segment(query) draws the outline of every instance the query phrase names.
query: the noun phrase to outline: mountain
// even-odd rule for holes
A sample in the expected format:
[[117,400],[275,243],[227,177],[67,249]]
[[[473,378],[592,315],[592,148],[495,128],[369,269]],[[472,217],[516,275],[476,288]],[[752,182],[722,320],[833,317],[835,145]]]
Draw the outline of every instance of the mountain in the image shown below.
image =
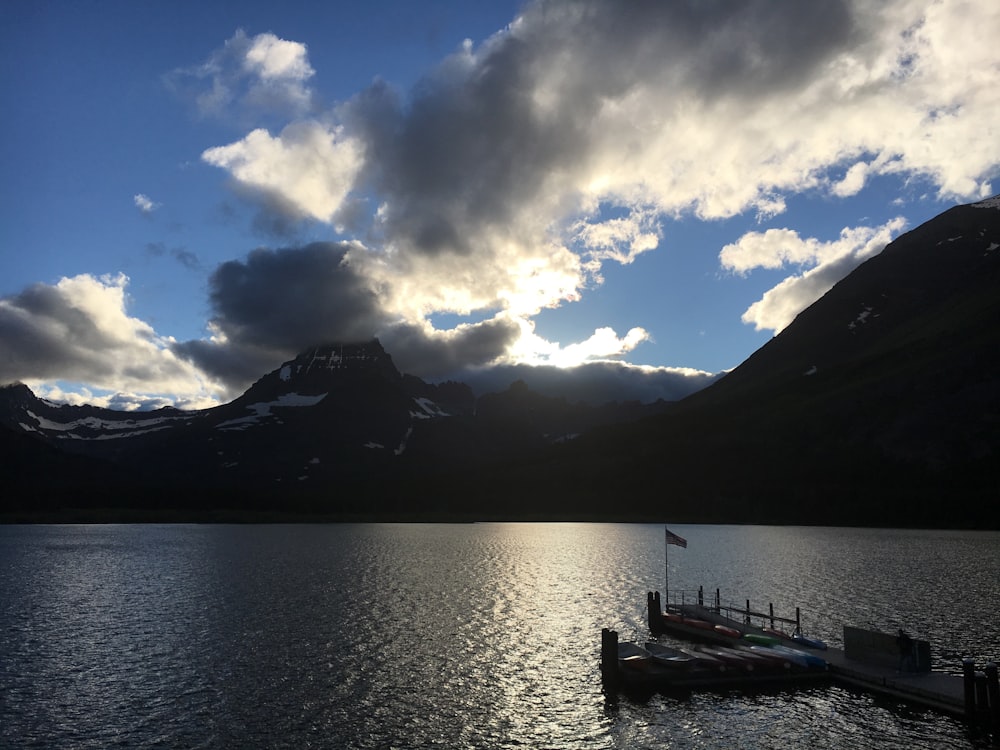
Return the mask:
[[377,341],[314,347],[266,375],[232,403],[202,411],[114,412],[94,407],[57,405],[39,399],[23,384],[0,387],[0,488],[7,517],[50,517],[253,518],[559,518],[1000,528],[1000,198],[955,208],[901,236],[846,277],[739,367],[706,388],[676,403],[588,405],[540,396],[521,383],[477,399],[463,383],[430,384],[400,373]]
[[122,413],[90,406],[60,405],[40,400],[22,383],[0,388],[0,451],[18,458],[2,476],[8,510],[138,508],[154,513],[203,513],[220,509],[258,513],[415,514],[423,511],[412,489],[429,478],[524,458],[592,427],[655,413],[662,405],[622,404],[598,408],[539,396],[516,382],[509,391],[476,400],[469,386],[459,383],[430,384],[399,372],[378,341],[313,347],[260,379],[235,401],[212,409],[188,412],[165,408],[155,412]]
[[576,510],[598,516],[625,506],[635,517],[718,521],[1000,528],[1000,341],[1000,201],[996,198],[976,204],[956,207],[900,237],[855,270],[734,371],[673,406],[666,414],[635,425],[597,431],[532,465],[488,483],[500,493],[539,485],[574,497]]

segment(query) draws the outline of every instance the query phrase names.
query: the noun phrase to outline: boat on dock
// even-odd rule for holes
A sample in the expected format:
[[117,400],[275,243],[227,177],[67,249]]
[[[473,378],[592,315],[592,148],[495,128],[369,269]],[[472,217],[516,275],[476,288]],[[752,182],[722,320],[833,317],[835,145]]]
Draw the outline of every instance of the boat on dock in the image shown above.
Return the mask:
[[696,646],[696,651],[713,657],[720,660],[724,663],[731,669],[738,671],[752,672],[754,670],[755,660],[748,655],[726,647],[713,647],[705,645]]
[[778,653],[799,661],[805,668],[810,669],[826,670],[828,665],[826,660],[814,654],[798,649],[782,645],[775,645],[764,648],[769,648]]
[[685,651],[652,641],[647,641],[644,646],[645,650],[650,654],[653,662],[659,666],[675,670],[690,671],[701,668],[710,668],[712,665]]
[[796,645],[816,650],[827,650],[828,648],[827,644],[823,641],[819,639],[808,637],[800,633],[794,633],[792,636],[792,640]]
[[645,649],[635,643],[629,642],[619,642],[617,646],[617,654],[618,664],[620,668],[628,670],[638,670],[647,671],[652,663],[652,655]]

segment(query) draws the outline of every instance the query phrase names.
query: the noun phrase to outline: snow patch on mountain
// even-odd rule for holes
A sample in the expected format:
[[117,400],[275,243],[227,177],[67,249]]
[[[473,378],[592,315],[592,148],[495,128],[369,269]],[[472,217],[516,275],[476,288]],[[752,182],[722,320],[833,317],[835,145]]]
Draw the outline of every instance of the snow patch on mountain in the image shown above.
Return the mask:
[[848,324],[849,330],[854,330],[858,325],[866,323],[869,317],[871,316],[873,308],[866,305],[858,315],[856,319]]
[[393,451],[396,456],[402,455],[406,448],[407,443],[413,431],[411,426],[404,435],[401,441],[399,446]]
[[247,405],[247,409],[256,413],[249,416],[225,421],[216,425],[216,429],[228,430],[233,429],[244,429],[257,423],[262,419],[272,417],[271,409],[277,407],[307,407],[314,406],[322,401],[329,394],[309,395],[303,395],[294,392],[281,395],[276,401],[262,402]]
[[[169,428],[177,420],[187,418],[174,416],[139,420],[132,419],[112,420],[91,416],[64,422],[54,421],[29,410],[25,413],[38,423],[37,427],[20,422],[21,427],[27,431],[42,433],[49,432],[57,433],[57,437],[63,439],[68,438],[86,440],[108,440],[145,434]],[[96,435],[78,434],[78,430],[88,430],[102,433]]]

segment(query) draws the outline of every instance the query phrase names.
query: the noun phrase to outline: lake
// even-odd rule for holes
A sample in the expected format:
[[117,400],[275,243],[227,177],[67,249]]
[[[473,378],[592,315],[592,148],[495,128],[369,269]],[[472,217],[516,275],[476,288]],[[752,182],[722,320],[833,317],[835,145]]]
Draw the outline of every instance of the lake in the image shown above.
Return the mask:
[[[212,525],[70,525],[0,526],[0,747],[333,748],[968,748],[986,746],[957,719],[835,686],[745,694],[733,692],[612,700],[602,692],[599,668],[601,628],[615,628],[625,640],[646,640],[646,592],[664,589],[664,532],[660,525],[488,523],[480,524]],[[799,605],[804,632],[840,646],[844,624],[893,632],[900,627],[931,642],[935,668],[959,672],[962,655],[1000,661],[1000,533],[791,527],[671,525],[689,546],[669,548],[670,592],[721,589],[721,600],[791,616]]]

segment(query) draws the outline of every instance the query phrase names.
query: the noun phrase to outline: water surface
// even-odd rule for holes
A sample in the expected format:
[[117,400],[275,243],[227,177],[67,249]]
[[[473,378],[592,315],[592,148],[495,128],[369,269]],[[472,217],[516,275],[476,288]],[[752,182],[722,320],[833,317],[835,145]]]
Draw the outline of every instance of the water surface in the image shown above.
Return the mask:
[[[663,526],[606,524],[501,524],[447,525],[361,524],[264,526],[210,525],[5,526],[0,536],[0,745],[19,747],[161,746],[166,747],[494,748],[977,747],[983,743],[950,717],[833,686],[753,694],[719,693],[611,700],[600,690],[600,628],[615,628],[624,639],[646,639],[645,592],[664,589]],[[931,642],[936,668],[959,671],[961,655],[1000,660],[997,610],[1000,533],[678,525],[670,528],[688,539],[688,549],[670,547],[670,591],[690,597],[699,584],[727,601],[790,614],[800,605],[804,629],[839,646],[844,624],[888,630],[900,627]]]

